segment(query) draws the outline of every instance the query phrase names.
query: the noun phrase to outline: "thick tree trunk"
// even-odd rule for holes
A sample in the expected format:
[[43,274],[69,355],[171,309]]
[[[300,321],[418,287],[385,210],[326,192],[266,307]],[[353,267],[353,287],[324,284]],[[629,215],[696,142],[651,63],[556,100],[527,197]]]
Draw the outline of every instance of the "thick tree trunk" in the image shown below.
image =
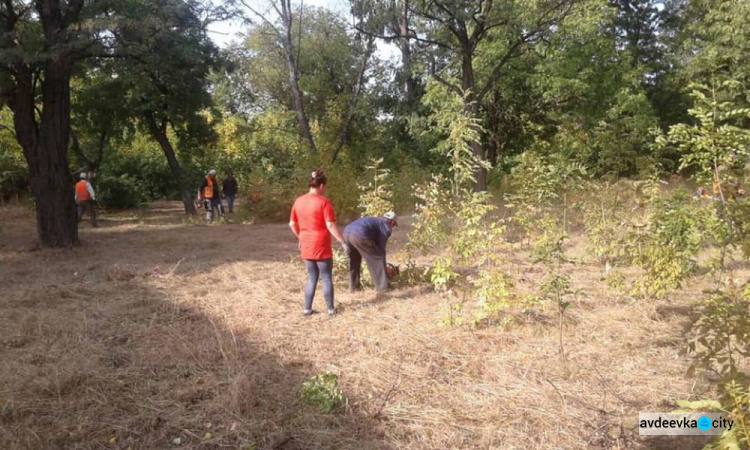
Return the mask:
[[[74,200],[74,192],[67,159],[69,139],[70,111],[70,79],[74,60],[69,52],[71,37],[68,27],[77,20],[83,5],[83,0],[70,0],[64,7],[59,0],[39,0],[33,3],[43,28],[46,59],[41,69],[32,69],[21,56],[22,51],[14,40],[6,38],[14,35],[19,16],[13,9],[15,2],[7,2],[4,14],[6,20],[2,29],[6,37],[2,42],[2,49],[15,59],[12,64],[13,86],[6,85],[0,95],[6,98],[12,111],[16,136],[29,166],[29,182],[35,202],[38,234],[41,245],[49,247],[69,247],[78,243],[77,215]],[[37,117],[37,101],[36,80],[38,76],[41,80],[41,111]]]
[[77,215],[73,192],[73,181],[70,176],[67,157],[69,141],[71,96],[70,89],[70,81],[72,65],[68,58],[62,57],[47,63],[42,89],[43,104],[37,149],[47,157],[37,160],[37,165],[43,169],[35,176],[30,176],[30,181],[37,205],[37,226],[41,241],[48,246],[70,246],[78,242]]
[[36,208],[37,231],[41,245],[48,247],[70,247],[78,243],[77,215],[75,206],[73,184],[69,171],[67,155],[68,150],[70,107],[70,87],[71,61],[64,56],[46,63],[42,85],[42,110],[39,123],[36,122],[33,78],[30,70],[19,63],[16,67],[16,86],[11,106],[14,113],[14,124],[17,138],[23,149],[29,168],[29,181]]
[[183,172],[170,141],[169,140],[166,131],[166,123],[161,125],[157,123],[153,113],[149,111],[145,113],[149,129],[152,135],[161,147],[166,157],[178,188],[181,194],[186,215],[195,215],[197,212],[193,202],[192,195],[185,182]]

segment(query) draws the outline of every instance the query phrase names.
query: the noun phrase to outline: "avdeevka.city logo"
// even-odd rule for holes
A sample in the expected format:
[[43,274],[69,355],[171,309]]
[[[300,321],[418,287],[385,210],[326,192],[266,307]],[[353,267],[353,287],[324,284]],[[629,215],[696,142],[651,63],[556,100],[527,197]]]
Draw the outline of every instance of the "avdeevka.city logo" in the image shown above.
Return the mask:
[[[706,431],[712,428],[712,419],[705,415],[699,418],[697,422],[697,425],[700,430]],[[730,428],[731,430],[731,426],[730,424]]]
[[734,424],[734,420],[728,418],[728,415],[724,413],[708,412],[692,412],[688,413],[639,413],[639,435],[644,436],[669,435],[720,435],[726,431],[731,430]]

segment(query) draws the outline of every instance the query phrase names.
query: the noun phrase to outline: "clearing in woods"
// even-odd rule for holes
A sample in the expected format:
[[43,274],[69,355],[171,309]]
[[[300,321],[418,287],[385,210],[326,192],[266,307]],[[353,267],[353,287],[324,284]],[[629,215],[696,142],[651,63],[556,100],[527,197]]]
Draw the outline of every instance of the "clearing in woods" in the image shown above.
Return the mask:
[[[71,250],[37,249],[33,213],[20,207],[0,208],[0,280],[5,292],[0,298],[0,448],[256,448],[260,449],[615,448],[701,448],[699,440],[642,440],[635,429],[638,411],[671,411],[678,399],[698,399],[709,389],[704,382],[684,376],[690,361],[684,355],[683,326],[690,322],[691,303],[701,292],[693,285],[661,302],[631,301],[606,288],[597,265],[567,264],[580,295],[566,317],[565,344],[571,375],[564,377],[559,364],[555,307],[508,328],[443,326],[443,301],[427,287],[402,289],[382,298],[369,291],[354,295],[337,285],[336,298],[340,314],[331,320],[324,314],[301,316],[304,267],[297,258],[296,241],[285,224],[207,226],[183,222],[179,204],[159,203],[148,210],[104,215],[100,229],[81,226],[82,245]],[[325,414],[300,401],[299,388],[308,377],[328,371],[336,373],[350,404],[344,412]],[[530,263],[526,252],[518,251],[505,259],[521,290],[536,290],[543,270]],[[409,227],[396,228],[390,251],[396,263]],[[319,291],[314,304],[318,311],[326,310]]]

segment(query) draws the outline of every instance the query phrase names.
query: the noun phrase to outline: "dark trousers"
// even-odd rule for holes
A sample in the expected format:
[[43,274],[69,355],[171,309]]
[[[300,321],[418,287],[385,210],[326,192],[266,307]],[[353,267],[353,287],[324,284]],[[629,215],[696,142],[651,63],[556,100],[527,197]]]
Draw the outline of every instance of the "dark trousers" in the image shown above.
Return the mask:
[[377,291],[385,291],[389,289],[389,284],[386,271],[386,256],[385,249],[380,249],[375,241],[350,233],[345,233],[344,238],[350,248],[349,287],[350,291],[361,290],[361,273],[362,259],[364,258],[373,282]]
[[333,263],[332,258],[321,260],[305,260],[307,271],[308,269],[308,278],[305,290],[305,310],[311,310],[316,288],[320,277],[322,280],[323,294],[329,311],[334,309],[334,290],[332,278],[332,271]]
[[89,214],[92,226],[96,227],[97,225],[96,214],[93,200],[84,200],[77,203],[77,210],[78,222],[82,219],[83,215],[87,213]]
[[229,213],[233,213],[233,208],[235,199],[235,195],[231,195],[227,194],[226,196],[227,200],[228,211]]

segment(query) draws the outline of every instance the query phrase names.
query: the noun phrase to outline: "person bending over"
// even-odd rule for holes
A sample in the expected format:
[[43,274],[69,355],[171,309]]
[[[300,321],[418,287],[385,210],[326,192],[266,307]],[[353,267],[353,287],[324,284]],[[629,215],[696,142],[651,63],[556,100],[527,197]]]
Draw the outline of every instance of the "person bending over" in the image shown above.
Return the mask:
[[397,225],[395,212],[389,211],[382,218],[366,216],[356,220],[348,225],[344,231],[344,239],[350,249],[349,289],[353,292],[362,289],[360,280],[362,259],[366,261],[370,275],[377,291],[382,292],[390,289],[386,269],[386,244],[392,233],[392,228]]

